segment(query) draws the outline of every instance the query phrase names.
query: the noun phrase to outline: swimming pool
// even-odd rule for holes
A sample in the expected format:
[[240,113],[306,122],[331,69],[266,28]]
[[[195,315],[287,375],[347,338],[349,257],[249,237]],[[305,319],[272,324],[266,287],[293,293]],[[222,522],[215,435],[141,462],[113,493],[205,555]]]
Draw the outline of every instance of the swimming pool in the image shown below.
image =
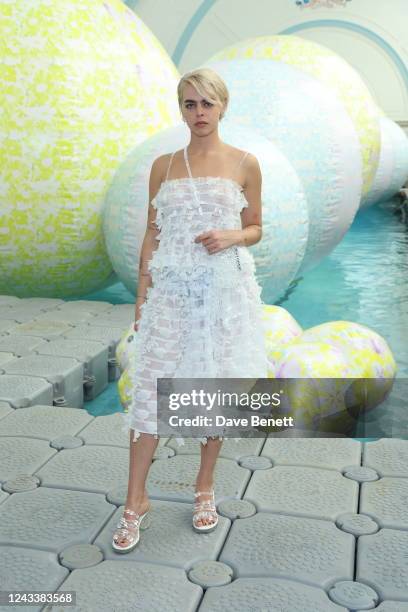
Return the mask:
[[[275,302],[289,311],[304,329],[329,321],[346,320],[363,324],[377,332],[386,339],[397,361],[399,377],[406,377],[408,373],[408,227],[401,221],[395,202],[388,202],[359,212],[348,232],[337,246],[318,266],[296,281],[283,298]],[[267,288],[262,295],[264,301],[268,302]]]
[[[397,377],[390,397],[368,415],[359,428],[361,440],[379,439],[370,437],[370,430],[376,431],[381,423],[385,437],[408,438],[400,434],[403,423],[407,424],[408,416],[408,305],[408,227],[402,220],[398,198],[358,212],[352,226],[337,247],[315,268],[293,283],[283,298],[275,302],[289,311],[304,329],[329,321],[342,320],[351,321],[365,325],[384,337],[392,351],[397,364]],[[267,288],[262,295],[264,301],[268,302]]]

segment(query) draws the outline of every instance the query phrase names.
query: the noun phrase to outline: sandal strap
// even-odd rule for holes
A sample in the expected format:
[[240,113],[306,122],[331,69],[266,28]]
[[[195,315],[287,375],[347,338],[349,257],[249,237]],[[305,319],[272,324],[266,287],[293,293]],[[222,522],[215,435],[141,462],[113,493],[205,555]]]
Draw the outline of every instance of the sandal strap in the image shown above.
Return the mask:
[[211,491],[199,491],[195,492],[194,497],[196,497],[202,495],[212,495],[214,498],[214,490],[209,490]]
[[114,534],[115,539],[116,538],[124,538],[128,539],[133,538],[137,535],[133,532],[130,532],[128,529],[124,528],[117,528]]
[[217,511],[215,510],[205,509],[201,509],[199,510],[195,510],[194,512],[194,516],[204,515],[208,516],[209,515],[217,515]]
[[124,529],[129,530],[129,528],[136,529],[139,527],[139,519],[126,519],[126,518],[122,516],[119,521],[117,525],[118,530],[119,529]]
[[126,513],[127,514],[139,517],[141,514],[136,512],[136,511],[129,509],[125,508],[124,512],[122,513],[124,514]]
[[[117,525],[117,529],[124,529],[129,531],[129,528],[135,529],[139,528],[141,514],[134,511],[130,509],[125,509]],[[125,513],[135,518],[126,518],[124,515]]]
[[144,514],[145,514],[151,510],[151,506],[148,506],[147,510],[144,511],[146,512],[141,513],[137,513],[136,511],[129,509],[125,508],[123,512],[123,517],[125,513],[131,515],[131,516],[140,517]]
[[216,507],[214,503],[210,501],[204,501],[200,502],[196,502],[194,505],[194,510],[206,509],[214,511],[216,510]]

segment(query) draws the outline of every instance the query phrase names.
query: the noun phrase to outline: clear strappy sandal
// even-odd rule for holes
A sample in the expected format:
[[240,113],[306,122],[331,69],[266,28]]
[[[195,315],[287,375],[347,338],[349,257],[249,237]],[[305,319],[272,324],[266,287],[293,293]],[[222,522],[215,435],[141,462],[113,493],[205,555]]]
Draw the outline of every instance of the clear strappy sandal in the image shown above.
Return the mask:
[[[214,490],[213,489],[209,491],[197,491],[194,496],[196,498],[201,495],[211,495],[211,499],[199,502],[195,502],[193,512],[193,529],[197,532],[203,532],[207,533],[215,529],[218,524],[218,515],[216,510],[214,494]],[[214,519],[212,523],[199,525],[196,522],[204,518]]]
[[[127,553],[134,549],[138,543],[140,538],[140,529],[146,529],[150,526],[151,514],[151,506],[147,511],[141,515],[130,509],[125,508],[123,514],[118,523],[112,539],[112,546],[115,551],[121,553]],[[122,547],[118,542],[124,538],[129,541],[128,545]],[[124,514],[129,515],[133,518],[125,518]]]

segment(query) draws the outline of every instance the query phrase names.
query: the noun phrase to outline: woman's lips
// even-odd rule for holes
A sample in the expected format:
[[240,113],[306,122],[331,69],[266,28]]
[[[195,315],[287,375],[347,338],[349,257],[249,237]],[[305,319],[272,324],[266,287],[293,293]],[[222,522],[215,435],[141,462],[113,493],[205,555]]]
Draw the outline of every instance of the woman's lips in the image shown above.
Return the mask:
[[199,122],[195,124],[195,125],[200,127],[201,126],[207,125],[207,123],[205,122]]

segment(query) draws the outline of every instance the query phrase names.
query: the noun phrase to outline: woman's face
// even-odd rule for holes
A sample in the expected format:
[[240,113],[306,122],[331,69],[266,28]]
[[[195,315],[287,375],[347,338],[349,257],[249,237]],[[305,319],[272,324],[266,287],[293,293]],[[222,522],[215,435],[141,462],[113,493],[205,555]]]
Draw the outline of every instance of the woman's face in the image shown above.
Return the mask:
[[[200,95],[192,85],[186,84],[183,94],[182,115],[190,129],[195,133],[199,135],[203,135],[213,130],[218,124],[220,115],[222,110],[220,105],[213,104]],[[203,122],[202,126],[198,122]]]

